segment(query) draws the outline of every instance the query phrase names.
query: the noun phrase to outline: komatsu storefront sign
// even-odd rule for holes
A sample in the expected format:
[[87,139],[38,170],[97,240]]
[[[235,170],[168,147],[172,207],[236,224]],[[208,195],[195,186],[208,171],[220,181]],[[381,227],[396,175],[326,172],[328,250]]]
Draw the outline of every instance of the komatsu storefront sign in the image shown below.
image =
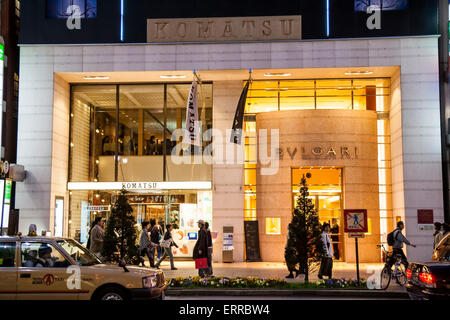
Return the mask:
[[270,17],[242,17],[220,18],[173,19],[147,19],[147,40],[149,43],[154,42],[209,42],[232,41],[271,40],[302,40],[302,25],[301,16],[274,16]]

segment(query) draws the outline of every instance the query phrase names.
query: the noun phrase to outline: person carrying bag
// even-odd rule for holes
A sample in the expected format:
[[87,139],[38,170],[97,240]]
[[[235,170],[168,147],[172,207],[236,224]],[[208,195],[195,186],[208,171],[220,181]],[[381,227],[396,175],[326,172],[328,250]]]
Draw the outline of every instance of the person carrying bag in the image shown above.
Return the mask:
[[168,256],[169,256],[171,266],[171,270],[177,270],[174,265],[174,260],[172,250],[172,246],[174,246],[178,248],[178,246],[173,240],[172,235],[171,233],[173,228],[171,224],[167,224],[166,229],[167,227],[167,230],[165,234],[163,239],[160,242],[160,246],[164,251],[163,255],[161,257],[157,262],[155,267],[159,269],[159,267],[162,261]]
[[207,234],[204,228],[206,223],[202,220],[198,220],[198,225],[199,229],[198,234],[198,238],[193,251],[193,257],[195,261],[195,266],[199,273],[199,277],[205,277],[208,273],[208,243]]

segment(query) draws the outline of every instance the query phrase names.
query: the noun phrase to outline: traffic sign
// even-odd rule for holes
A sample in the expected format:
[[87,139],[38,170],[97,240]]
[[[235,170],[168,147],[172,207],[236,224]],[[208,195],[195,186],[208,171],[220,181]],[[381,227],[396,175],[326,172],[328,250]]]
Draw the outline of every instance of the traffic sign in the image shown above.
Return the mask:
[[352,209],[350,210],[344,210],[344,232],[349,233],[368,233],[367,213],[367,209]]
[[368,233],[368,226],[367,209],[348,209],[344,211],[344,232],[348,233],[349,237],[355,239],[356,266],[357,276],[357,280],[359,284],[360,282],[359,259],[358,238],[364,238],[364,233]]
[[364,233],[349,233],[348,236],[350,238],[363,238],[365,237]]

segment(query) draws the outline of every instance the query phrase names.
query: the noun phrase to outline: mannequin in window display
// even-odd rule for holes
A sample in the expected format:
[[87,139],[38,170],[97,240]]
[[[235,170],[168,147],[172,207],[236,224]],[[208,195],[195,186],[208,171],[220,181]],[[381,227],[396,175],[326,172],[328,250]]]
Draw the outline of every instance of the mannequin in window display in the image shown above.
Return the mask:
[[163,155],[163,144],[161,140],[157,139],[157,155]]
[[113,131],[111,127],[109,126],[108,125],[105,129],[105,136],[102,140],[102,151],[103,155],[114,155],[115,153],[115,143],[113,135]]
[[339,244],[339,226],[336,218],[333,218],[332,221],[332,226],[330,230],[331,235],[331,239],[333,243],[333,248],[335,259],[338,260],[340,259]]
[[156,147],[155,136],[151,136],[149,140],[146,140],[146,155],[154,155],[156,151]]
[[128,136],[128,135],[124,137],[123,144],[123,154],[126,155],[134,155],[134,143],[130,136]]
[[171,140],[167,138],[166,141],[166,154],[169,155],[171,154],[173,146],[172,147],[172,142]]

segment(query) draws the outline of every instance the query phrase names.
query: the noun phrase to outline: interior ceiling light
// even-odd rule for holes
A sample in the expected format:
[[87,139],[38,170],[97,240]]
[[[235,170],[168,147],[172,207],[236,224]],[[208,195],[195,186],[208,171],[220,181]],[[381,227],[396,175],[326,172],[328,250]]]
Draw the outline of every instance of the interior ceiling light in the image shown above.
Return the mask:
[[87,80],[108,80],[111,78],[108,76],[85,76],[84,79]]
[[186,78],[186,75],[161,75],[160,78],[165,79],[182,79]]
[[287,91],[290,89],[288,88],[265,88],[265,91]]
[[358,90],[363,89],[363,87],[337,87],[337,90]]
[[265,73],[264,76],[267,77],[288,77],[292,75],[291,73]]
[[371,71],[349,71],[351,72],[347,72],[344,74],[350,76],[365,75],[370,75],[374,73]]

